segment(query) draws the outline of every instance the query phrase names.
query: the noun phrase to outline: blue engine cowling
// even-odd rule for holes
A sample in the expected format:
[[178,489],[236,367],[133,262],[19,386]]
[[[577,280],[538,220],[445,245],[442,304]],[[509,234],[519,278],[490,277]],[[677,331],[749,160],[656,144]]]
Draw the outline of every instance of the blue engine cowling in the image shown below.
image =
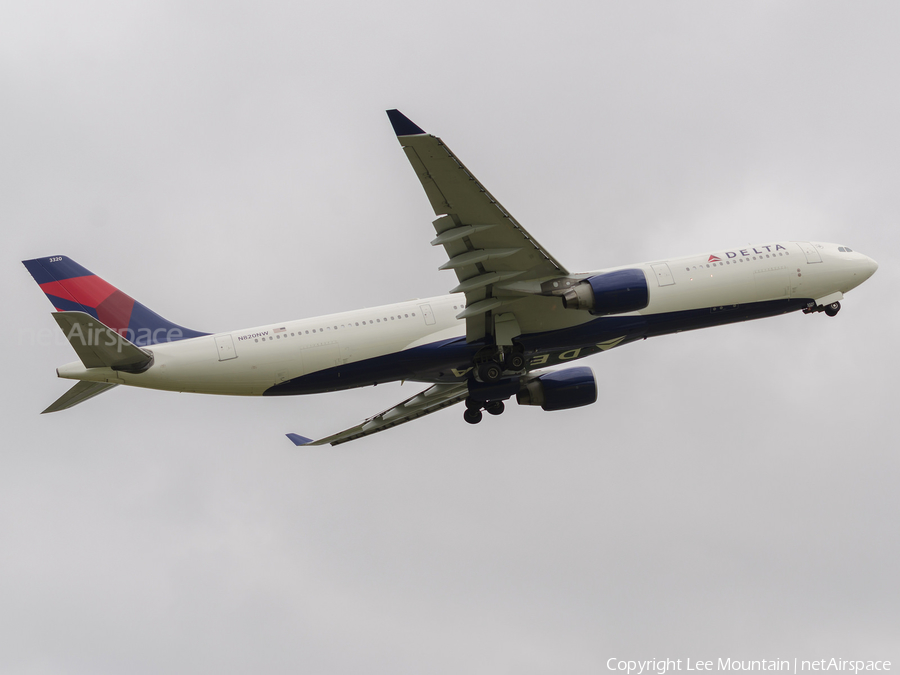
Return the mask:
[[566,308],[587,310],[594,315],[609,315],[637,311],[646,307],[649,303],[649,291],[645,273],[640,269],[633,268],[618,270],[591,277],[574,286],[563,295],[563,303]]
[[593,404],[597,399],[597,386],[593,372],[590,367],[581,366],[545,373],[523,383],[522,387],[516,395],[517,401],[520,405],[540,405],[544,411],[562,410]]

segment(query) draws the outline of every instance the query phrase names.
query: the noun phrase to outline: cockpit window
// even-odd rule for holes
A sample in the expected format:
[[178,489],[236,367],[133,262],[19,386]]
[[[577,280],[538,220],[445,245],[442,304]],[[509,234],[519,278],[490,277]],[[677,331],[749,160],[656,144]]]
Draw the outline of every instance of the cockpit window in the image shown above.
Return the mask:
[[842,246],[838,248],[839,253],[840,252],[852,252],[852,250],[851,248]]

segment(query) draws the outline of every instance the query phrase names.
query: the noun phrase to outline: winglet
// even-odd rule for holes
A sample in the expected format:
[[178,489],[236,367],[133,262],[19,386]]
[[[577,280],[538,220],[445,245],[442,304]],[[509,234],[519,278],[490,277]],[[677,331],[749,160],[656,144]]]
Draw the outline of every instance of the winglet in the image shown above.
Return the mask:
[[397,109],[393,109],[386,111],[395,133],[398,137],[402,136],[419,135],[427,133],[410,120]]
[[312,439],[304,437],[295,433],[287,433],[286,436],[297,446],[303,446],[312,443]]

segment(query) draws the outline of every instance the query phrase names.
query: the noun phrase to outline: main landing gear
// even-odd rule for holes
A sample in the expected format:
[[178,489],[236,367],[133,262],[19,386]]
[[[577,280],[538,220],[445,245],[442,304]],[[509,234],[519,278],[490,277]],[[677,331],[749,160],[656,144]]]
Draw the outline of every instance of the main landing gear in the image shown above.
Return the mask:
[[837,315],[841,308],[840,302],[834,302],[826,305],[812,306],[804,308],[803,312],[807,314],[820,312],[824,312],[827,316],[832,317]]
[[479,351],[474,360],[476,378],[480,383],[493,384],[503,379],[504,375],[524,373],[526,361],[523,348],[517,345],[511,347],[489,346]]
[[466,408],[463,416],[465,421],[471,424],[478,424],[483,418],[482,409],[492,415],[499,415],[503,413],[505,409],[505,405],[503,401],[492,401],[484,402],[475,400],[470,397],[465,400]]
[[[507,378],[515,377],[525,372],[526,366],[526,359],[523,346],[518,345],[506,346],[490,345],[480,350],[474,357],[474,380],[483,385],[493,385]],[[504,400],[479,400],[470,396],[466,400],[466,409],[463,416],[466,422],[470,424],[477,424],[483,420],[483,411],[495,416],[503,413],[505,409]],[[494,389],[492,395],[508,397],[509,393],[502,394]]]

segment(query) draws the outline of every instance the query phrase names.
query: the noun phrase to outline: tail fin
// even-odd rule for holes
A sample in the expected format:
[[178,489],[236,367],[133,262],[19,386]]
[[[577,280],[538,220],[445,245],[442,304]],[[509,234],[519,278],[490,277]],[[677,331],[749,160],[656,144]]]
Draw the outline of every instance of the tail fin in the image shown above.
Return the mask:
[[67,257],[62,255],[23,261],[23,263],[58,311],[78,311],[87,313],[138,346],[144,346],[202,336],[207,334],[183,327],[167,320]]

